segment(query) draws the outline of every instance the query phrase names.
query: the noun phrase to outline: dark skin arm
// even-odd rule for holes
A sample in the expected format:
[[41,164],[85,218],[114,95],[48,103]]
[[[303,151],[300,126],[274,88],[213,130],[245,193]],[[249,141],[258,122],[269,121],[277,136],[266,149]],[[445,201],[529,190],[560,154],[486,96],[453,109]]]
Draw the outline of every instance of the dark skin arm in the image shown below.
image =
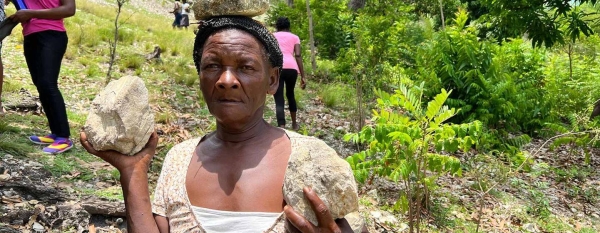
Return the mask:
[[128,232],[157,233],[168,233],[169,231],[167,218],[152,214],[148,184],[148,179],[147,172],[158,142],[158,135],[154,132],[145,148],[134,156],[127,156],[114,151],[96,151],[87,140],[85,133],[80,133],[80,141],[82,145],[88,152],[97,156],[114,166],[120,172],[120,177],[126,209],[126,216],[128,228]]
[[31,9],[21,10],[17,11],[16,13],[8,17],[10,19],[14,21],[23,23],[28,21],[32,18],[45,19],[62,19],[70,17],[75,14],[76,8],[75,0],[60,0],[61,4],[59,7],[48,9],[43,9],[29,10]]
[[303,65],[302,57],[301,52],[301,48],[300,44],[296,44],[294,47],[294,53],[296,62],[298,65],[299,70],[301,78],[301,88],[304,89],[305,89],[306,83],[304,70]]

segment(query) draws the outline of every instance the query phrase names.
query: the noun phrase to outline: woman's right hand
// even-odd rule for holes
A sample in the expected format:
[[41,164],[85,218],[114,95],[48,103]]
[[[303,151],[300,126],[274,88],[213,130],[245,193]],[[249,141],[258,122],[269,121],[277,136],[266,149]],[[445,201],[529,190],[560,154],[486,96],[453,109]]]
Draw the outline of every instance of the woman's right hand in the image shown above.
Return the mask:
[[155,153],[158,142],[158,136],[156,132],[153,132],[147,144],[141,151],[136,154],[132,156],[125,155],[120,153],[116,151],[98,151],[93,148],[91,144],[87,141],[87,137],[85,133],[81,131],[80,136],[80,141],[82,145],[86,150],[89,153],[99,157],[113,166],[119,171],[121,175],[125,174],[129,174],[135,172],[142,172],[147,173],[150,163]]

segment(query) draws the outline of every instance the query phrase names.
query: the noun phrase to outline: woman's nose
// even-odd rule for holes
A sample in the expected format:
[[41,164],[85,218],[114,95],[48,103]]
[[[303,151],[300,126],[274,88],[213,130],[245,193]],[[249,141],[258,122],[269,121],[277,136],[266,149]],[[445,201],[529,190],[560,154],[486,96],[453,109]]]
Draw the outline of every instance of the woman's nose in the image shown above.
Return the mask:
[[223,72],[222,72],[217,82],[216,83],[217,88],[222,89],[235,89],[239,88],[240,85],[236,76],[234,72],[233,72],[229,69],[227,69]]

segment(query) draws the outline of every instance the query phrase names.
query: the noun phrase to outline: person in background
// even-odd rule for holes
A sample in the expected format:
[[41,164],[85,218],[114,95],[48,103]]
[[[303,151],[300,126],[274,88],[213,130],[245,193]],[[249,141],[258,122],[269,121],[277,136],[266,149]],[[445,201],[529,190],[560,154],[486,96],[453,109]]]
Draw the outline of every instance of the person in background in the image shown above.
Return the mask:
[[292,130],[298,130],[299,126],[297,122],[297,104],[295,98],[294,90],[298,76],[300,73],[301,81],[301,88],[304,89],[306,85],[301,53],[300,40],[298,36],[290,32],[290,20],[286,17],[279,17],[276,23],[276,30],[278,31],[273,34],[277,40],[283,55],[283,65],[280,77],[279,86],[274,96],[274,98],[276,105],[276,116],[278,126],[284,128],[286,123],[284,107],[285,103],[284,96],[284,84],[285,86],[285,94],[287,98],[292,122]]
[[173,24],[172,23],[173,30],[175,27],[179,28],[181,27],[180,23],[181,23],[182,14],[181,13],[182,8],[180,0],[175,0],[174,4],[173,11],[172,11],[168,13],[173,13],[175,18]]
[[38,91],[40,100],[49,124],[51,133],[45,136],[30,136],[29,139],[35,144],[49,145],[43,149],[43,153],[56,154],[64,152],[72,148],[73,144],[70,138],[70,132],[65,103],[58,86],[58,81],[62,60],[67,48],[68,39],[63,19],[74,15],[76,10],[75,0],[24,0],[28,9],[22,9],[7,18],[13,21],[22,23],[24,39],[23,43],[24,54],[32,80]]
[[189,25],[189,21],[190,5],[187,0],[182,0],[182,5],[181,16],[180,27],[184,27],[187,31]]

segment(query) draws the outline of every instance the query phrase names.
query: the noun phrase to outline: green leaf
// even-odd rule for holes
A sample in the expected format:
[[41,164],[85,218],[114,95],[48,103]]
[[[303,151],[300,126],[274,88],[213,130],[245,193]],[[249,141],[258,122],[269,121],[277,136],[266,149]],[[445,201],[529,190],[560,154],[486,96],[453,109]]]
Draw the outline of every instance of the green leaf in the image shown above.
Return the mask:
[[434,97],[434,99],[428,103],[427,109],[426,112],[426,117],[431,121],[434,117],[438,115],[447,98],[449,97],[450,93],[448,92],[444,89],[442,89],[440,93]]

